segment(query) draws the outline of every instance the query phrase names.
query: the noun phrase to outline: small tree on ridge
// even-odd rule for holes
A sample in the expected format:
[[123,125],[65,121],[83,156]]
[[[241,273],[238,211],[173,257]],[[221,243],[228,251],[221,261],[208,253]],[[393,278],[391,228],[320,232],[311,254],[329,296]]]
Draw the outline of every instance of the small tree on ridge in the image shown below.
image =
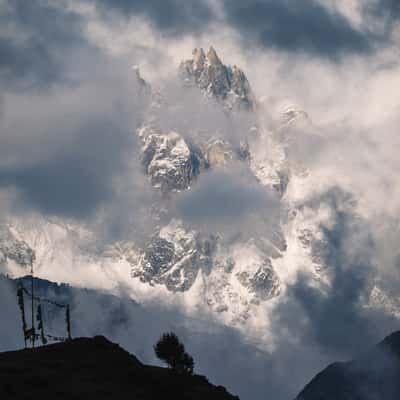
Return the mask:
[[164,333],[154,347],[154,350],[157,357],[168,365],[172,370],[185,373],[192,374],[194,367],[194,361],[192,357],[185,351],[185,347],[179,340],[176,334],[172,332],[168,333]]

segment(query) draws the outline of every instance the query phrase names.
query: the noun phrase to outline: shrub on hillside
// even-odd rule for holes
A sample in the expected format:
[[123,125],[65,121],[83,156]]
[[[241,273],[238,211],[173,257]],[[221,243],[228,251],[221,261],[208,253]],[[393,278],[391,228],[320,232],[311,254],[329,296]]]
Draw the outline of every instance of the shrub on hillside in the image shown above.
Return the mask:
[[154,350],[157,357],[168,365],[172,370],[185,373],[192,374],[194,369],[194,361],[192,357],[185,351],[185,347],[180,341],[176,334],[172,332],[168,333],[164,333],[154,347]]

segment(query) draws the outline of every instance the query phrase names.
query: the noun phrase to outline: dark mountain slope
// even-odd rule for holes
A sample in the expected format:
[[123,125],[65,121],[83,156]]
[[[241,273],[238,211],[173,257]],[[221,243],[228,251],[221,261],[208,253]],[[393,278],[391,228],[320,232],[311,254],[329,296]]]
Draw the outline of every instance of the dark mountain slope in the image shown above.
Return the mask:
[[400,331],[394,333],[386,338],[372,350],[356,360],[349,362],[335,363],[329,366],[315,377],[303,390],[295,400],[396,400],[400,399]]
[[168,369],[144,365],[135,357],[102,336],[98,336],[92,339],[82,338],[59,344],[55,344],[40,348],[0,353],[0,399],[24,399],[49,399],[56,400],[69,399],[139,399],[143,400],[152,399],[189,399],[232,400],[237,398],[231,395],[222,387],[217,387],[210,384],[205,377],[195,375],[191,376],[175,373]]

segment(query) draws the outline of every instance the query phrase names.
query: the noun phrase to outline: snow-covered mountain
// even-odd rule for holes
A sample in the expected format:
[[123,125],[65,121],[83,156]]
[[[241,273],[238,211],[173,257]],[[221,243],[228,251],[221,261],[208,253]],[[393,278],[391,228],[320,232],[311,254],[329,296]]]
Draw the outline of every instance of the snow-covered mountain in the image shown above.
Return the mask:
[[[274,269],[272,260],[280,257],[286,246],[285,239],[278,221],[274,238],[255,238],[237,239],[227,244],[224,237],[217,232],[198,232],[175,218],[160,228],[149,240],[132,265],[132,276],[151,285],[163,285],[171,292],[188,292],[193,286],[202,287],[202,301],[215,312],[231,314],[229,319],[248,318],[253,307],[280,294],[280,280]],[[252,162],[250,144],[254,137],[252,130],[258,130],[258,126],[247,126],[238,143],[227,135],[219,136],[218,128],[204,137],[200,134],[188,136],[186,132],[164,131],[150,107],[149,114],[143,125],[137,132],[143,144],[142,153],[143,166],[153,187],[167,197],[176,192],[188,190],[202,173],[238,162],[249,166]],[[246,77],[239,68],[224,65],[212,46],[206,54],[202,49],[194,49],[192,59],[183,61],[179,67],[179,76],[185,86],[196,86],[204,95],[204,102],[215,102],[215,106],[223,108],[228,119],[237,111],[253,114],[249,120],[256,121],[256,101]],[[154,107],[158,108],[164,101],[158,92],[158,101]]]
[[[308,191],[316,186],[313,173],[291,157],[297,130],[309,130],[311,135],[315,135],[310,117],[298,107],[288,104],[268,112],[272,117],[272,122],[264,123],[263,114],[270,105],[256,98],[243,71],[238,68],[225,65],[211,46],[207,54],[201,49],[194,49],[192,58],[180,63],[178,79],[183,90],[197,90],[203,97],[204,106],[220,107],[222,115],[229,121],[244,116],[239,138],[216,128],[212,131],[177,131],[166,128],[159,117],[161,108],[168,107],[168,93],[156,90],[135,71],[141,95],[150,99],[146,118],[136,132],[141,146],[141,164],[149,184],[160,196],[158,203],[152,205],[156,222],[154,232],[140,244],[129,236],[104,248],[96,246],[96,235],[77,223],[68,223],[36,217],[32,220],[14,218],[3,225],[0,234],[0,265],[3,271],[14,275],[25,274],[27,266],[34,262],[37,274],[43,278],[116,291],[122,288],[140,303],[154,298],[164,302],[180,303],[188,314],[202,312],[245,331],[248,323],[263,329],[268,324],[268,310],[284,299],[286,286],[293,281],[300,270],[305,270],[315,275],[316,282],[329,280],[329,253],[332,239],[327,233],[338,210],[335,204],[325,203],[318,207],[308,202]],[[190,225],[174,213],[173,205],[177,195],[194,189],[202,175],[223,168],[232,169],[237,163],[250,171],[258,185],[269,190],[281,207],[279,214],[273,221],[263,222],[264,214],[258,218],[266,233],[259,229],[251,233],[202,230]],[[187,115],[177,115],[184,120]],[[257,334],[257,330],[246,333]]]

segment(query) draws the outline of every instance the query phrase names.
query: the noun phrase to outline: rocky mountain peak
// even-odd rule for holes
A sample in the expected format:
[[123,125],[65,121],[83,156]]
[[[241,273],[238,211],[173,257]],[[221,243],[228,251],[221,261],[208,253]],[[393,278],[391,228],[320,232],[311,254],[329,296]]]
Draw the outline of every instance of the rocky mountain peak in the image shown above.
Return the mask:
[[215,65],[222,65],[222,63],[217,54],[215,49],[211,46],[208,51],[207,54],[207,58],[210,64]]
[[225,65],[218,56],[216,50],[211,46],[206,55],[202,48],[195,48],[192,53],[192,58],[187,60],[182,61],[179,67],[179,74],[186,85],[199,87],[207,96],[211,97],[223,102],[224,106],[229,109],[240,109],[253,110],[255,105],[254,97],[251,90],[250,85],[243,71],[236,66],[233,67]]

